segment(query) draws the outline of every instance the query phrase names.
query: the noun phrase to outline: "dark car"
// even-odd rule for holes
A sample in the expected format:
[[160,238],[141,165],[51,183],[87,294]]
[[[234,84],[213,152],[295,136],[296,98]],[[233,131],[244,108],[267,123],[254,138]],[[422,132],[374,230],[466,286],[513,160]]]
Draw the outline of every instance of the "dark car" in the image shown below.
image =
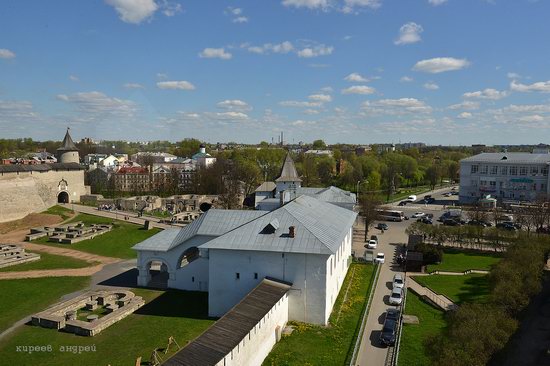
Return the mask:
[[399,320],[400,312],[398,309],[394,308],[388,308],[386,312],[386,316],[385,319]]
[[516,231],[517,230],[515,226],[513,224],[506,222],[502,222],[495,225],[497,226],[495,227],[500,228],[506,230],[512,231]]
[[431,225],[433,224],[432,219],[431,219],[427,217],[422,217],[417,220],[417,222],[420,222],[426,224]]
[[386,346],[391,346],[395,345],[397,325],[398,324],[396,319],[389,318],[386,316],[382,330],[380,336],[380,341],[381,345]]
[[460,226],[461,224],[462,223],[458,220],[452,219],[446,219],[443,221],[443,225],[452,226]]
[[505,221],[502,223],[514,226],[518,230],[522,228],[521,224],[512,222],[513,221]]
[[407,205],[408,201],[403,201],[399,202],[398,206],[403,206]]
[[488,226],[486,222],[479,220],[471,220],[466,224],[473,226],[479,226],[484,227]]
[[378,223],[376,227],[377,229],[382,230],[388,230],[389,228],[387,224],[385,223]]

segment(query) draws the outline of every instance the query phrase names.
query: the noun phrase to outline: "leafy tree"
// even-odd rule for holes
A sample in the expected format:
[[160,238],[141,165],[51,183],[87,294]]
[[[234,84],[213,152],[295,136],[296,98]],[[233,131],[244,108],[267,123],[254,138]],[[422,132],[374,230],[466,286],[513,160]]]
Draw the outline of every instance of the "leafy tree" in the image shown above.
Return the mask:
[[319,140],[314,140],[312,144],[312,148],[315,149],[325,149],[327,146],[325,142],[321,139],[317,139]]
[[360,215],[364,219],[365,227],[365,234],[364,239],[366,243],[369,229],[374,225],[374,223],[378,218],[378,210],[381,206],[381,202],[380,198],[376,195],[372,193],[368,193],[359,195]]
[[189,138],[181,141],[177,143],[177,147],[174,151],[174,155],[180,156],[183,157],[190,157],[194,154],[198,152],[201,142],[198,140],[193,138]]

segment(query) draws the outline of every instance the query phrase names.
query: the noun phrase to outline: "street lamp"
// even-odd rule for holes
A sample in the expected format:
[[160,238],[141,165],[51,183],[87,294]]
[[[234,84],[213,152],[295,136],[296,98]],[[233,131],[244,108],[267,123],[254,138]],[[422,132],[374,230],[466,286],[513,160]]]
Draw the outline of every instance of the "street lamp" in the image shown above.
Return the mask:
[[356,190],[356,203],[360,202],[359,201],[359,188],[361,181],[359,181],[361,180],[357,181]]

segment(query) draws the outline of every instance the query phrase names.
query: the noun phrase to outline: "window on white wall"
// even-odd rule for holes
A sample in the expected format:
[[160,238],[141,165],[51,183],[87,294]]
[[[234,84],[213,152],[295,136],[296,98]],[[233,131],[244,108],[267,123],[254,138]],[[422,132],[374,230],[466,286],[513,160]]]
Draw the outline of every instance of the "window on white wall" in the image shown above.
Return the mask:
[[237,280],[240,279],[240,273],[238,272],[236,272],[235,277]]

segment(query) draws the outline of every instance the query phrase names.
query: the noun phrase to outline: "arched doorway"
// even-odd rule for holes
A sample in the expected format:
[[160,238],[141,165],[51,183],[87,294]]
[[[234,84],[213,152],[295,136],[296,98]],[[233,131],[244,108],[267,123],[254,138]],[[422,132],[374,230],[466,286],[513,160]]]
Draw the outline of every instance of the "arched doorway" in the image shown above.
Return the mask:
[[169,275],[168,266],[164,262],[157,260],[153,260],[148,263],[147,267],[150,275],[150,280],[146,287],[164,289],[168,288],[168,283]]
[[200,257],[199,249],[195,246],[189,248],[184,251],[178,262],[178,269],[183,267],[187,265]]
[[60,203],[69,203],[69,194],[65,191],[63,191],[59,193],[57,199],[58,197],[57,202]]

